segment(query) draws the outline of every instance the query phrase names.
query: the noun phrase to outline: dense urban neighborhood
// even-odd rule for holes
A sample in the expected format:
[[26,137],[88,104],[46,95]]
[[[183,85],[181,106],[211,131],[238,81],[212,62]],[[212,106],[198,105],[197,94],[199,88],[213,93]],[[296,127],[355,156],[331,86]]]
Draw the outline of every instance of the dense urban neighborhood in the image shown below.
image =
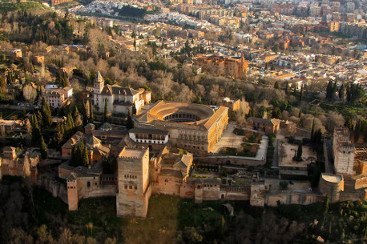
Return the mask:
[[367,2],[360,0],[76,0],[0,0],[0,243],[279,243],[366,242],[367,236]]

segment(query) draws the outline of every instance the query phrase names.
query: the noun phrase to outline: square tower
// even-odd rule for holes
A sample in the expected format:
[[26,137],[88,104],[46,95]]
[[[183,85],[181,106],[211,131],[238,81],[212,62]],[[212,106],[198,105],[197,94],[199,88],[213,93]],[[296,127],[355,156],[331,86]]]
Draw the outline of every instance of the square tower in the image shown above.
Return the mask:
[[127,215],[131,215],[141,217],[146,217],[148,209],[148,204],[151,193],[149,178],[149,148],[133,149],[124,148],[119,154],[118,159],[118,192],[116,196],[116,207],[118,216]]
[[333,146],[334,162],[334,166],[336,173],[342,174],[353,175],[355,174],[354,167],[355,147],[352,142],[351,144],[349,130],[346,128],[337,128],[334,130],[333,137]]

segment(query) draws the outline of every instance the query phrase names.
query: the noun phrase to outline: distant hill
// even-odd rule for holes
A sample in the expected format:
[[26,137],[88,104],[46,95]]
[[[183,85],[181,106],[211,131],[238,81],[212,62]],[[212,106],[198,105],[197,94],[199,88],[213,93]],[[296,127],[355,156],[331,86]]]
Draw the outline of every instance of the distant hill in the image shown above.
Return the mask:
[[17,3],[2,0],[1,2],[0,0],[0,13],[5,13],[15,11],[33,11],[31,12],[38,11],[48,11],[49,8],[42,4],[42,3],[34,1],[21,2]]

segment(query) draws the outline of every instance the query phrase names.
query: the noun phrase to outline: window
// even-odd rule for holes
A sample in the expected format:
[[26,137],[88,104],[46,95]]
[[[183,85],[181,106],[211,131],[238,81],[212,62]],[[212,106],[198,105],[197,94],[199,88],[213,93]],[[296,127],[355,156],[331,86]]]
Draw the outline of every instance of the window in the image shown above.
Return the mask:
[[88,189],[91,185],[91,184],[88,180],[87,185]]
[[127,189],[127,185],[124,185],[124,189]]
[[129,185],[129,189],[132,189],[132,187],[133,186]]

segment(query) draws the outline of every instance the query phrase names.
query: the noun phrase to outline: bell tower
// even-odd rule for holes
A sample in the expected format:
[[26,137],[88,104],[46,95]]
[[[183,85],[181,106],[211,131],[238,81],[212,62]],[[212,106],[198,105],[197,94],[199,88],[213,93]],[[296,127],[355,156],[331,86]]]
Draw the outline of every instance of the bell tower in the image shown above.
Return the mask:
[[97,75],[97,76],[94,83],[94,93],[96,94],[100,94],[102,92],[104,85],[104,79],[98,70]]
[[104,87],[104,78],[102,76],[98,70],[98,72],[96,78],[94,82],[94,92],[93,96],[94,100],[94,105],[98,108],[100,107],[101,103],[101,93]]

